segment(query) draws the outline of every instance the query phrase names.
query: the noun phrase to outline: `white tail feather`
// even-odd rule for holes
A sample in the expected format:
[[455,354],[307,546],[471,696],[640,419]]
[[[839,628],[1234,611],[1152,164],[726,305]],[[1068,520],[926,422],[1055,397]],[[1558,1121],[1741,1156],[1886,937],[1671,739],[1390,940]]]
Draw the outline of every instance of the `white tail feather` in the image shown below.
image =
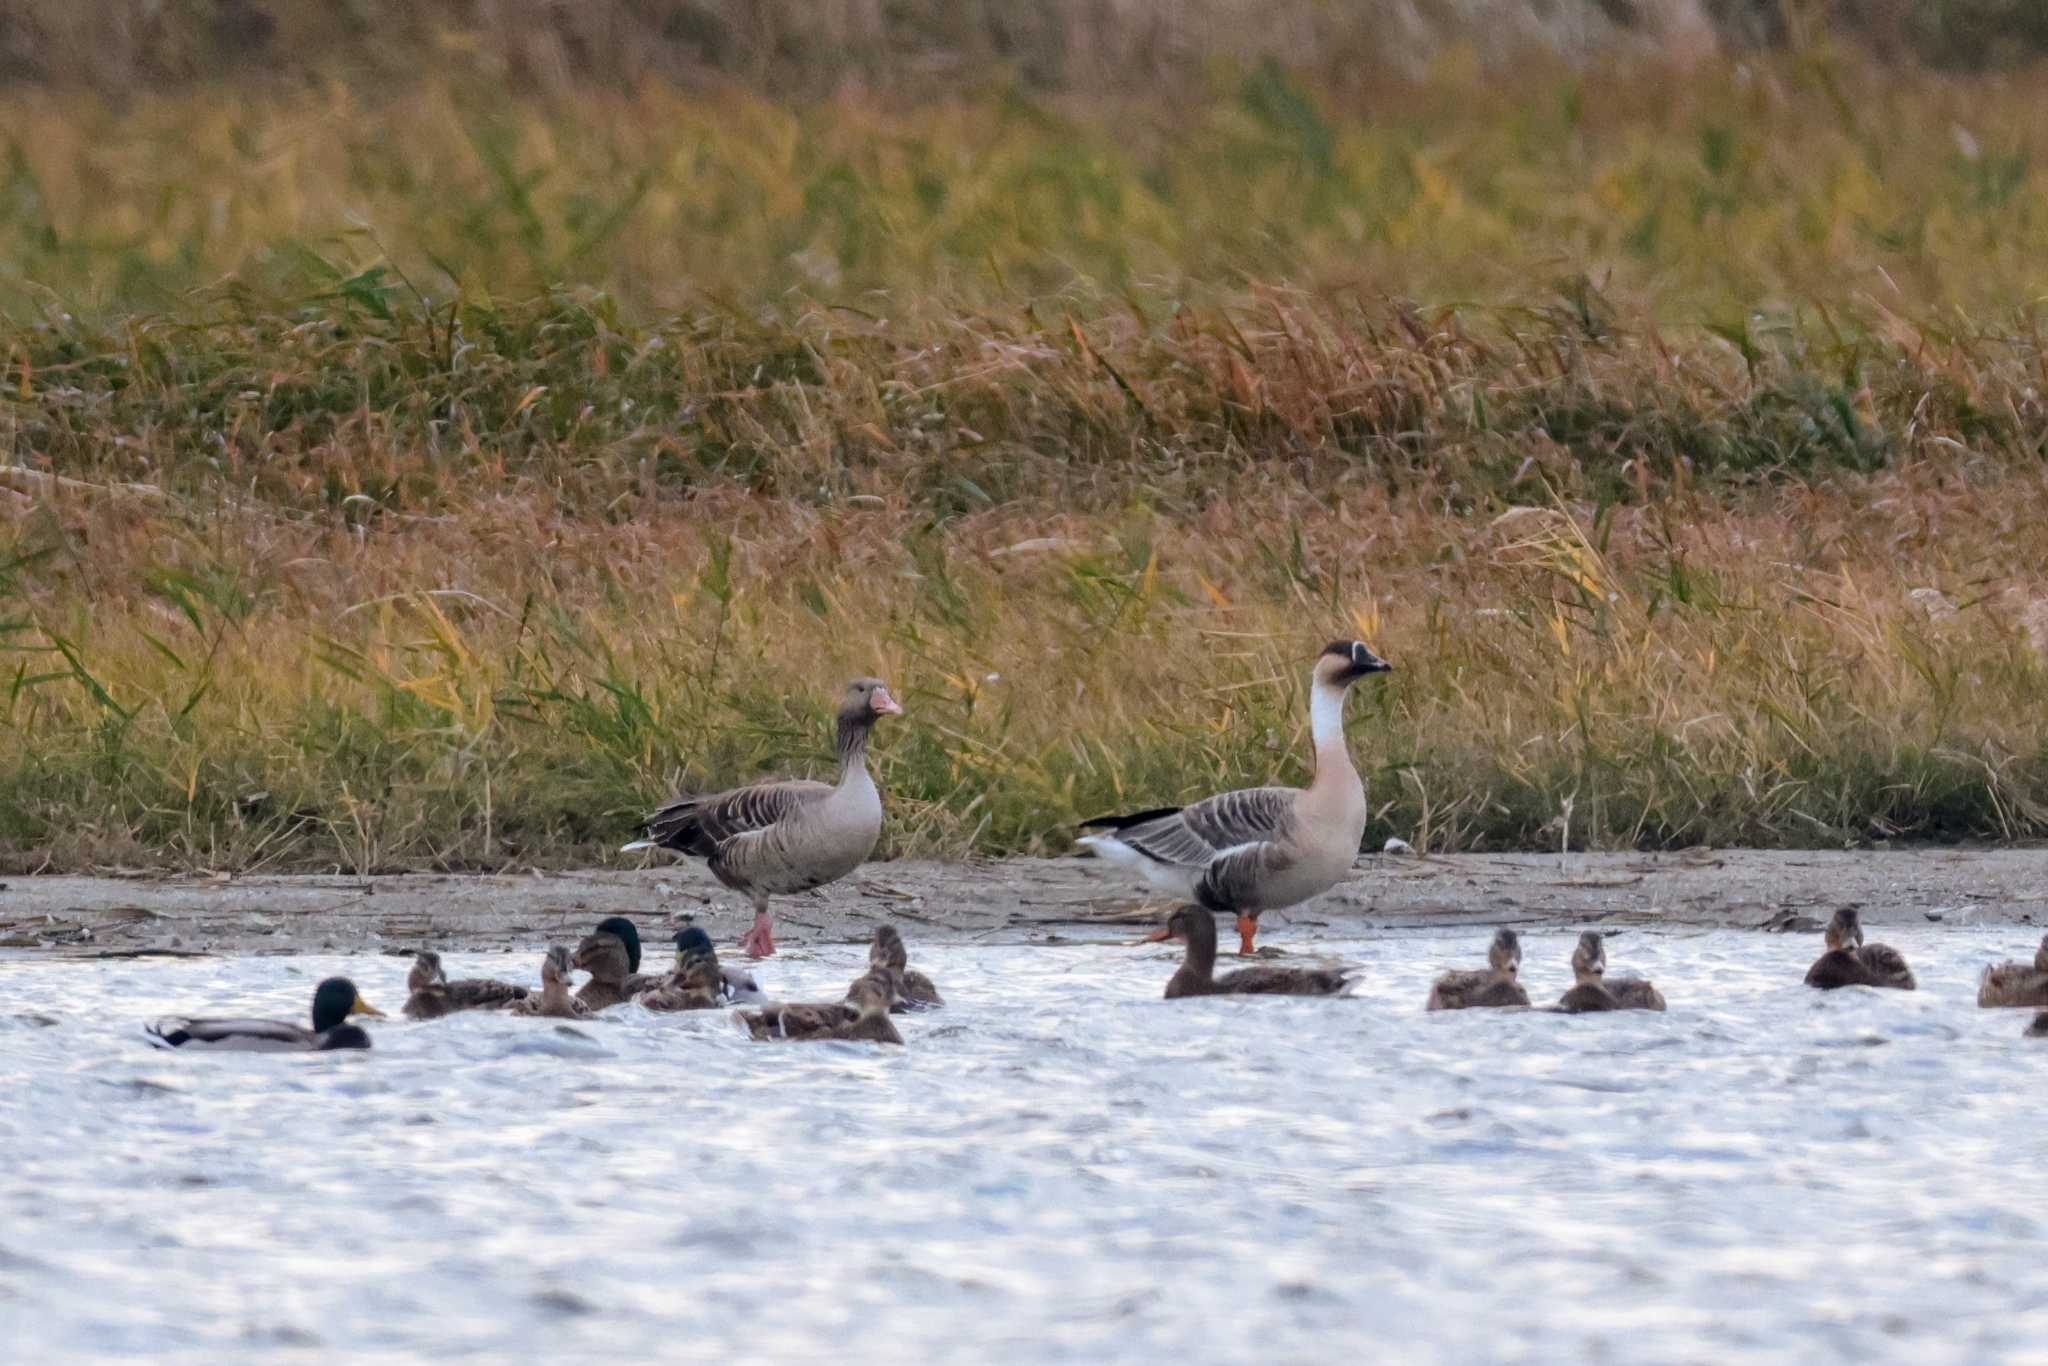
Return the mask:
[[622,846],[619,852],[635,852],[659,847],[655,841],[645,839],[634,841]]

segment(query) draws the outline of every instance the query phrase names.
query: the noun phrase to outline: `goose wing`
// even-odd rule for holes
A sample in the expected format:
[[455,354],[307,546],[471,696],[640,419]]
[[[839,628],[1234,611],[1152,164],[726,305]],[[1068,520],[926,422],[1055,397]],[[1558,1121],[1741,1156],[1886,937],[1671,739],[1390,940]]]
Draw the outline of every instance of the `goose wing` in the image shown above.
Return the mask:
[[173,1016],[160,1019],[147,1026],[145,1032],[152,1045],[161,1048],[192,1048],[213,1051],[312,1051],[319,1047],[319,1038],[309,1030],[289,1022],[238,1018],[190,1018]]
[[705,796],[683,796],[656,811],[647,821],[648,839],[630,844],[627,848],[661,847],[710,858],[729,839],[768,828],[831,794],[833,787],[820,781],[798,779],[759,783]]
[[1225,851],[1270,840],[1292,825],[1297,790],[1278,786],[1228,791],[1185,807],[1159,809],[1123,816],[1098,818],[1085,824],[1110,829],[1117,841],[1161,862],[1188,867],[1206,867]]

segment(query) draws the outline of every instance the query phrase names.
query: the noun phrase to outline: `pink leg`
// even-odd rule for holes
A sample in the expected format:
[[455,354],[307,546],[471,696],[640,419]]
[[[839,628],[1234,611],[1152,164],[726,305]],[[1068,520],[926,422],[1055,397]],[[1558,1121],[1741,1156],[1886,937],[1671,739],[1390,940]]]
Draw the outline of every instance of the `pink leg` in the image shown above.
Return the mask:
[[772,921],[770,915],[765,909],[757,912],[756,920],[740,941],[740,950],[754,958],[772,956],[775,952],[772,934]]

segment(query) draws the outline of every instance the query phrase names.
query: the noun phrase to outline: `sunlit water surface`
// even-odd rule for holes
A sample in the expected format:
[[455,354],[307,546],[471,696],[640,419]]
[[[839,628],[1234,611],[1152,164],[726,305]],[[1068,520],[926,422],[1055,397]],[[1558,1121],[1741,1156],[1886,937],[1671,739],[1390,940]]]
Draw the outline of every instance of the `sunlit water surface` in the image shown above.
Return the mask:
[[[754,1359],[1307,1360],[1351,1352],[1441,1360],[2022,1359],[2048,1354],[2048,1043],[2021,1039],[2027,1013],[1976,1009],[1974,980],[1984,962],[2031,953],[2036,933],[1953,929],[1885,932],[1921,973],[1919,993],[1806,992],[1798,982],[1818,940],[1727,931],[1620,934],[1610,941],[1611,970],[1654,976],[1672,1003],[1666,1016],[1421,1011],[1434,972],[1479,958],[1484,936],[1400,934],[1316,944],[1367,969],[1353,999],[1160,1001],[1168,957],[1122,947],[932,948],[918,957],[954,1004],[903,1023],[909,1046],[752,1044],[721,1011],[659,1018],[629,1006],[577,1027],[476,1013],[437,1023],[375,1022],[369,1055],[167,1055],[144,1047],[139,1027],[160,1012],[209,1008],[301,1018],[318,977],[346,971],[387,1011],[402,1003],[404,960],[304,958],[0,965],[0,1332],[17,1362],[133,1355],[214,1362],[324,1353],[387,1361],[423,1352],[580,1360],[620,1354]],[[863,955],[838,947],[784,956],[762,973],[771,990],[796,999],[837,996]],[[1573,934],[1527,933],[1525,978],[1541,1003],[1562,990]],[[451,971],[532,979],[535,955],[455,954]]]

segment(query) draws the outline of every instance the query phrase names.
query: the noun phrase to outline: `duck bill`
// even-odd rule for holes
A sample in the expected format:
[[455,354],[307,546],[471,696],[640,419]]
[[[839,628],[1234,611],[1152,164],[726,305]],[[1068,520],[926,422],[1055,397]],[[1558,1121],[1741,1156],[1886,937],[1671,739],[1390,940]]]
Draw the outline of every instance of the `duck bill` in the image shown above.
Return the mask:
[[386,1018],[384,1012],[371,1005],[359,993],[356,997],[349,1013],[353,1015],[359,1015],[380,1018]]
[[1170,926],[1162,926],[1158,929],[1136,942],[1140,945],[1170,941],[1173,937]]

